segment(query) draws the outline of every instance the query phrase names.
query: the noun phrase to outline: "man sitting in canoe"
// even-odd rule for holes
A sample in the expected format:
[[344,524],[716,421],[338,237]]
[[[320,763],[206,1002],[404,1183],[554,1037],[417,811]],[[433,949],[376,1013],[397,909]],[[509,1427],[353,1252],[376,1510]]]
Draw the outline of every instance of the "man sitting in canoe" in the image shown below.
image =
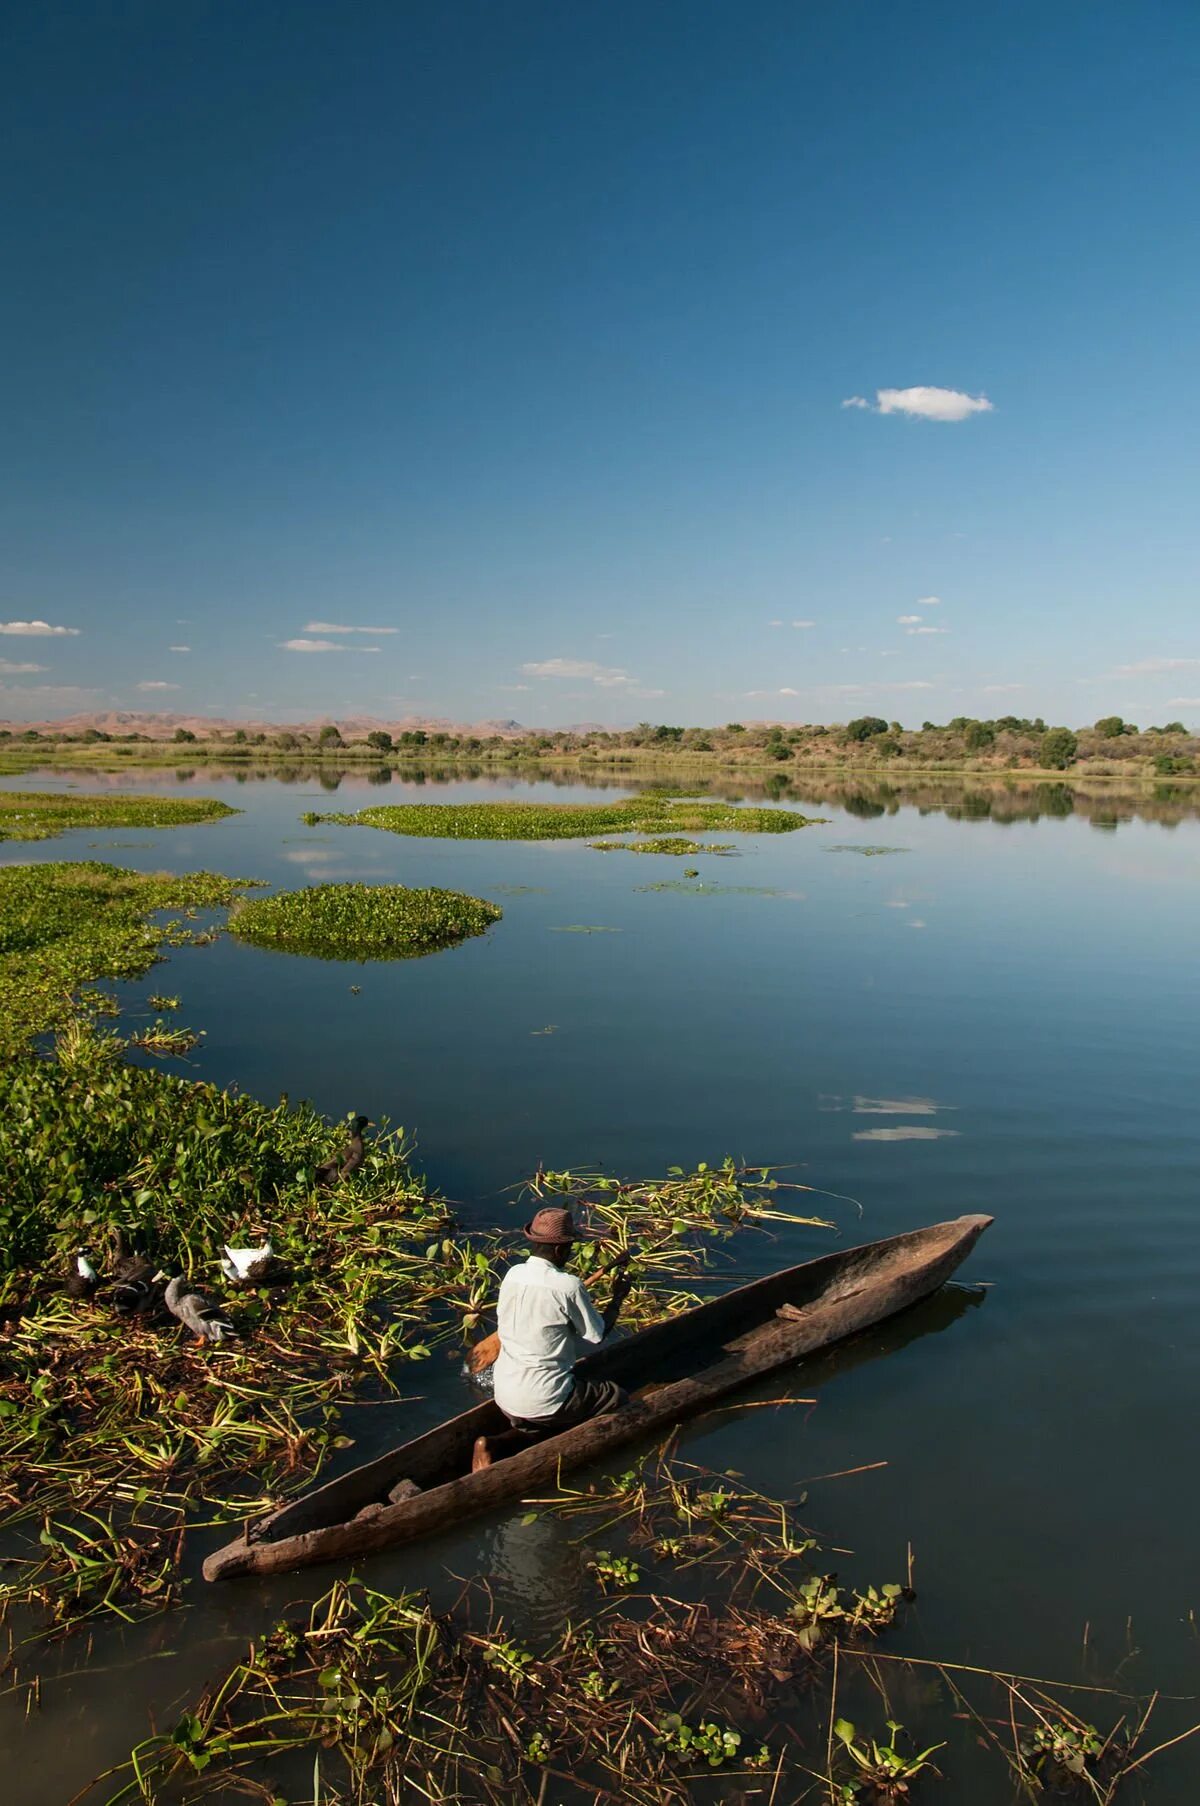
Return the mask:
[[576,1379],[573,1365],[586,1346],[598,1346],[614,1327],[631,1282],[624,1270],[618,1271],[606,1311],[600,1316],[582,1280],[566,1270],[575,1241],[600,1239],[577,1227],[568,1208],[546,1208],[538,1211],[523,1231],[531,1249],[527,1259],[509,1269],[499,1286],[497,1324],[501,1348],[494,1367],[494,1399],[513,1428],[505,1436],[477,1439],[471,1471],[491,1466],[495,1457],[529,1441],[565,1430],[593,1417],[619,1409],[628,1395],[613,1382]]

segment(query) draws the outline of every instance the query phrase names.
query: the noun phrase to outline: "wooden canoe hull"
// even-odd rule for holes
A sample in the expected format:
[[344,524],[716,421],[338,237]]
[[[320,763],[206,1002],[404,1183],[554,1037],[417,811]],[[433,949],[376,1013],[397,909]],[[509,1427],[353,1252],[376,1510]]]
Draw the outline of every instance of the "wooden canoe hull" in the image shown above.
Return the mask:
[[[487,1401],[278,1509],[206,1559],[203,1571],[208,1580],[284,1572],[333,1559],[354,1558],[419,1539],[556,1482],[558,1475],[704,1408],[751,1380],[871,1327],[935,1292],[964,1261],[992,1218],[974,1215],[823,1256],[731,1291],[676,1317],[595,1351],[576,1364],[580,1377],[613,1379],[630,1389],[653,1382],[655,1389],[614,1413],[587,1421],[472,1474],[469,1467],[475,1439],[507,1427],[497,1405]],[[364,1517],[355,1516],[365,1506],[377,1506],[400,1479],[408,1479],[424,1490]]]

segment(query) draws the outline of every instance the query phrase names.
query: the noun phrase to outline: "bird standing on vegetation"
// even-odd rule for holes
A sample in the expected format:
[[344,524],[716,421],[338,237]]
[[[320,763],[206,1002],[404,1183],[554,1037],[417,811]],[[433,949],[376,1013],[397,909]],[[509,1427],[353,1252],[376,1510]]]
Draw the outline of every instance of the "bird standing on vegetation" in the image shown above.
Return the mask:
[[186,1278],[178,1276],[167,1280],[164,1298],[167,1309],[199,1339],[219,1344],[236,1336],[233,1325],[219,1314],[219,1307],[204,1292],[192,1286]]
[[72,1268],[65,1282],[65,1290],[68,1296],[77,1300],[92,1300],[99,1285],[99,1277],[85,1250],[79,1249],[75,1254]]
[[287,1270],[274,1254],[272,1243],[269,1239],[258,1248],[236,1248],[224,1243],[224,1252],[219,1264],[226,1278],[234,1285],[251,1286],[280,1281],[286,1274]]
[[324,1187],[332,1186],[339,1178],[347,1178],[361,1167],[365,1158],[365,1147],[363,1131],[372,1124],[368,1117],[360,1114],[354,1118],[349,1139],[338,1155],[318,1167],[315,1174],[317,1185]]

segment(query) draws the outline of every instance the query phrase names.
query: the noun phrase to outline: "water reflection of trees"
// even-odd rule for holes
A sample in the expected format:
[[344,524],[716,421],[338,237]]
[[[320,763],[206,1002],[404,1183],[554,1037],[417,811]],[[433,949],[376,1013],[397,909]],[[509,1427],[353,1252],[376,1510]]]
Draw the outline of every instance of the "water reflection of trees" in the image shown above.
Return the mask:
[[[247,762],[231,767],[225,760],[177,767],[171,774],[179,785],[202,785],[234,777],[241,784],[270,782],[288,785],[318,785],[326,793],[391,785],[435,787],[486,779],[490,792],[525,792],[531,788],[628,792],[667,787],[678,794],[705,795],[728,801],[768,801],[810,808],[835,807],[864,822],[894,815],[906,808],[968,822],[987,821],[998,825],[1077,816],[1098,831],[1111,832],[1127,821],[1150,821],[1169,827],[1200,816],[1200,787],[1163,782],[1151,786],[1003,778],[989,781],[907,775],[889,779],[772,773],[741,777],[731,771],[683,783],[667,767],[657,775],[515,765],[501,771],[480,761],[367,766],[361,762],[342,765],[327,759]],[[75,766],[72,771],[104,786],[128,788],[139,783],[159,785],[167,774],[162,767],[143,766],[114,772],[111,767]]]

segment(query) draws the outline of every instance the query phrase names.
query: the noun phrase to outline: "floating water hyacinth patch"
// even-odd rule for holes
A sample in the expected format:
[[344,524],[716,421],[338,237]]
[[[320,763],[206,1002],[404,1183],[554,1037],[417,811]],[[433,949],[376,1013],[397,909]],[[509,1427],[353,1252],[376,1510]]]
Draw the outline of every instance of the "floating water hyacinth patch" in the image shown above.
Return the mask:
[[884,845],[846,843],[828,846],[822,850],[829,853],[851,853],[866,857],[872,857],[903,853],[909,850],[908,848]]
[[310,826],[319,822],[369,826],[404,835],[445,838],[537,840],[588,838],[621,831],[668,837],[680,831],[732,831],[746,833],[786,833],[811,825],[814,819],[792,810],[752,807],[647,794],[604,805],[504,803],[374,805],[354,813],[307,813],[300,818]]
[[9,1053],[35,1034],[60,1024],[72,1014],[71,996],[80,986],[100,978],[138,977],[159,959],[161,947],[198,943],[204,936],[181,920],[155,926],[149,918],[160,910],[180,910],[192,919],[198,909],[229,905],[248,882],[205,873],[176,877],[138,873],[91,861],[10,867],[0,873],[0,1053]]
[[637,854],[654,854],[676,856],[694,856],[702,854],[725,856],[732,855],[736,851],[731,844],[709,843],[698,842],[682,836],[666,836],[637,841],[601,841],[590,843],[591,849],[605,852],[625,851]]
[[215,799],[116,795],[101,795],[0,791],[0,840],[42,841],[74,828],[166,827],[197,824],[229,817],[240,812]]
[[236,909],[230,924],[232,934],[255,945],[310,957],[350,961],[417,957],[446,948],[483,932],[502,917],[502,910],[493,903],[461,893],[437,888],[417,889],[402,886],[330,883],[245,902]]

